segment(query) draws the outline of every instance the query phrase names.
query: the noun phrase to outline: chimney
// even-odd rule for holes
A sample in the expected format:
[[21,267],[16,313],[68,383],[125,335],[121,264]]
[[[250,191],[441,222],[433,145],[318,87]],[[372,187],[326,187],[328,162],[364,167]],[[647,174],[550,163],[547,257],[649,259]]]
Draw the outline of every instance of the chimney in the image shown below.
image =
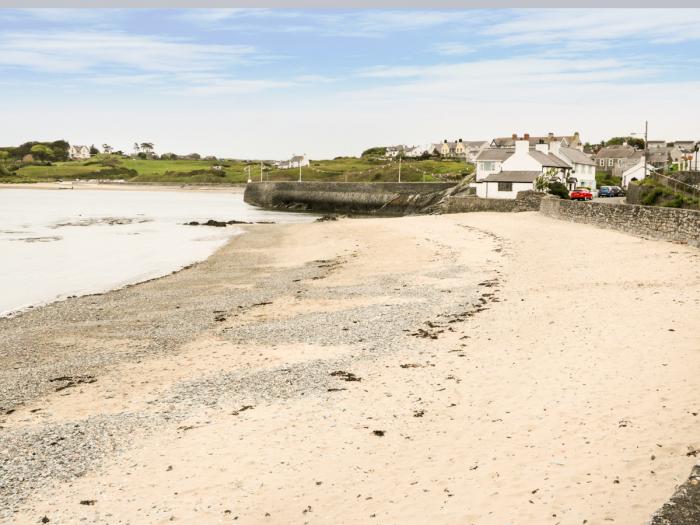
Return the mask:
[[551,140],[554,136],[555,135],[551,132],[550,133],[549,131],[548,136]]
[[545,154],[549,153],[548,152],[548,145],[543,143],[539,143],[535,145],[535,150],[539,151]]
[[519,139],[518,138],[516,133],[513,133],[512,135],[512,139],[515,140]]
[[549,152],[557,156],[559,155],[560,147],[561,146],[560,142],[556,141],[552,141],[549,145]]
[[525,139],[523,140],[529,140],[530,136],[529,133],[525,133],[523,138]]
[[463,142],[462,138],[459,138],[459,141],[460,143]]
[[516,140],[515,143],[515,155],[519,155],[528,154],[529,152],[529,141],[527,140]]

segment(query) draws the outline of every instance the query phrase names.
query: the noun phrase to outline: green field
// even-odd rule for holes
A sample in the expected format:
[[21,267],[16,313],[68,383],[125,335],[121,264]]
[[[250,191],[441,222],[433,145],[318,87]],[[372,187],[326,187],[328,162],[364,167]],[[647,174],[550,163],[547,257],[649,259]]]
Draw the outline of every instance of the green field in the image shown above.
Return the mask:
[[[261,180],[261,163],[233,160],[153,160],[120,158],[101,155],[84,162],[73,161],[54,164],[50,166],[28,165],[22,167],[11,176],[0,177],[0,182],[34,182],[82,179],[112,180],[123,179],[130,182],[183,184],[192,183],[241,183],[247,181],[249,168],[251,178],[255,181]],[[397,181],[399,174],[399,162],[382,159],[344,157],[331,160],[311,161],[311,165],[301,168],[302,180],[345,181],[351,182],[360,181]],[[448,160],[404,160],[401,164],[401,180],[407,182],[424,181],[428,182],[449,179],[458,179],[473,172],[473,166],[460,161]],[[262,177],[264,181],[276,181],[299,180],[299,169],[280,170],[267,163],[263,164]],[[222,166],[221,170],[212,169],[214,165]]]

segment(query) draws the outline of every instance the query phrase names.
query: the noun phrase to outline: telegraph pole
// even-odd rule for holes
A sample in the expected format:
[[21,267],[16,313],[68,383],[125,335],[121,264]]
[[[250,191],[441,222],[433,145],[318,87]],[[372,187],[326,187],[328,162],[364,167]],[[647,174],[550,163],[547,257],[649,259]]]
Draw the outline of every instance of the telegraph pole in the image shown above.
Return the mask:
[[298,182],[302,182],[302,170],[301,161],[299,161],[299,178]]
[[260,181],[263,182],[263,163],[261,160],[260,165]]
[[398,181],[400,184],[401,180],[401,168],[402,158],[403,157],[399,156],[399,160],[398,175]]
[[647,169],[648,161],[648,121],[645,121],[645,128],[644,161],[644,178],[646,179],[647,175],[648,167]]

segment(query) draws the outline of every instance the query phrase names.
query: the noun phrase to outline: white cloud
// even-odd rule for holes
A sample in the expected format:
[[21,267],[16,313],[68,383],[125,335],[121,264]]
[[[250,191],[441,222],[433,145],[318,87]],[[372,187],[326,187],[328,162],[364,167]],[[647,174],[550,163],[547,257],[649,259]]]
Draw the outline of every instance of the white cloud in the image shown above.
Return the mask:
[[482,30],[482,34],[493,37],[497,43],[512,45],[550,45],[559,46],[572,42],[584,44],[590,42],[595,44],[614,41],[625,43],[631,41],[646,41],[656,43],[672,43],[696,40],[700,40],[700,9],[567,9],[563,10],[510,11],[514,18],[489,25]]
[[458,42],[442,42],[434,45],[432,49],[438,54],[448,56],[458,56],[467,54],[475,52],[475,47]]
[[240,63],[254,57],[255,50],[252,46],[232,45],[201,44],[183,40],[119,32],[87,31],[66,31],[48,32],[13,32],[0,34],[0,65],[34,69],[44,71],[57,71],[74,72],[109,66],[141,71],[156,72],[208,71]]

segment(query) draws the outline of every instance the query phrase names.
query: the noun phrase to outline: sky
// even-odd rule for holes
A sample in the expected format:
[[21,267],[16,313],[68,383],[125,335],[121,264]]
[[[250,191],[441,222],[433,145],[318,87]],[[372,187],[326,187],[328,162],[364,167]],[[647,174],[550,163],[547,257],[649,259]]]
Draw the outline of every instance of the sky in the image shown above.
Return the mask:
[[569,134],[579,130],[583,141],[596,142],[609,137],[643,131],[645,119],[649,121],[650,139],[700,140],[700,9],[333,10],[265,9],[0,9],[0,145],[14,145],[31,140],[67,140],[73,144],[105,144],[131,153],[134,142],[153,142],[157,152],[193,153],[245,159],[283,159],[303,152],[316,159],[359,154],[368,147],[393,144],[423,144],[447,139],[482,140],[517,134]]

